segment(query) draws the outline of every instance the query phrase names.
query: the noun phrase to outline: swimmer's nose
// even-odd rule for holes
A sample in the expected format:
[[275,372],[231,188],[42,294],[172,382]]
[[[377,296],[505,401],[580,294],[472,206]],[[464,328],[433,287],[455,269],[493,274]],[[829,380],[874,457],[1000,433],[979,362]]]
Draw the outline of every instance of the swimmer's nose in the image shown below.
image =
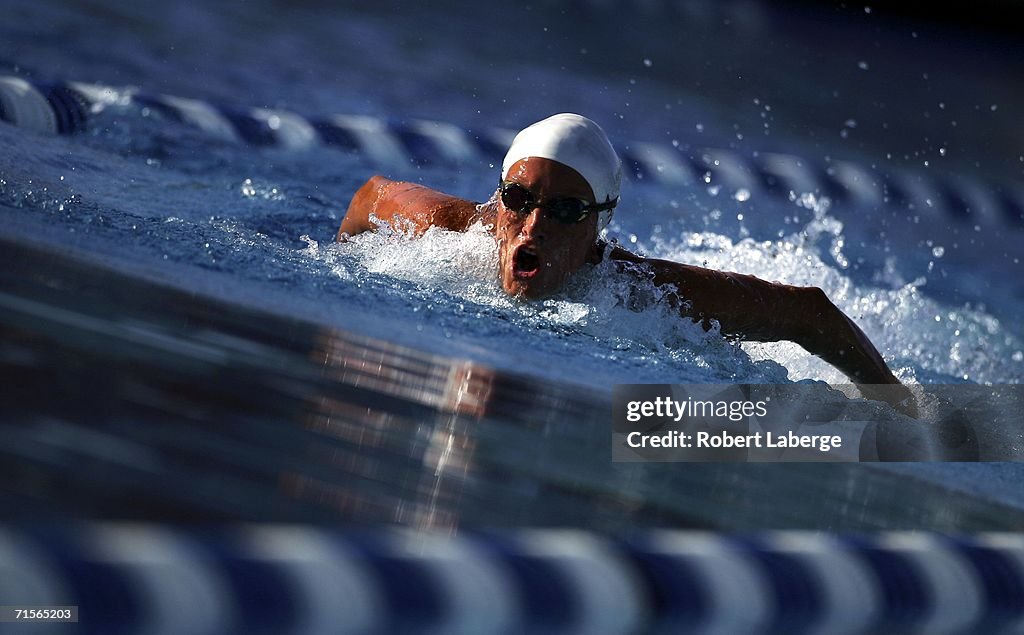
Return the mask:
[[543,243],[545,239],[547,231],[547,218],[542,208],[533,208],[523,225],[522,233],[539,244]]

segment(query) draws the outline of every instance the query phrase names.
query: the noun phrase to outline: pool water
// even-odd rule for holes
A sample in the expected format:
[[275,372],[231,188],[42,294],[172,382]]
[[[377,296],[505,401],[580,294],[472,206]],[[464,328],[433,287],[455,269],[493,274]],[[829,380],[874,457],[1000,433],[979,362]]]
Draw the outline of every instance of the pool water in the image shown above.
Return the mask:
[[[364,154],[320,147],[299,151],[234,145],[130,101],[125,90],[92,116],[84,132],[60,138],[0,125],[0,212],[4,235],[96,266],[286,320],[297,320],[530,379],[531,384],[584,388],[600,402],[615,383],[845,383],[842,374],[791,344],[731,343],[676,316],[655,301],[658,288],[634,288],[606,266],[589,267],[574,278],[564,293],[537,303],[507,298],[496,281],[494,242],[481,226],[462,234],[433,230],[418,239],[387,231],[363,234],[342,245],[332,242],[351,194],[374,172],[423,183],[476,201],[490,197],[501,155],[452,165],[440,161],[381,166]],[[535,50],[513,61],[482,35],[459,44],[431,45],[416,22],[355,9],[327,11],[310,4],[289,13],[273,3],[84,7],[14,2],[1,32],[0,65],[7,74],[128,86],[235,107],[283,107],[311,116],[365,114],[396,121],[426,117],[465,127],[521,127],[556,111],[580,111],[605,125],[614,143],[627,146],[633,139],[728,146],[739,152],[762,147],[862,159],[871,148],[848,148],[840,138],[810,148],[797,137],[743,137],[713,96],[657,78],[635,78],[660,61],[639,60],[637,73],[600,72],[602,61],[566,68],[541,62]],[[857,208],[815,190],[779,196],[735,186],[708,173],[686,187],[643,178],[629,181],[606,237],[641,254],[820,288],[864,330],[900,379],[911,384],[1019,383],[1024,374],[1024,281],[1018,229],[992,219],[956,222],[938,206],[911,208],[892,199]],[[959,472],[959,466],[919,468],[921,478],[1009,500],[1014,465],[992,465],[987,472]],[[736,112],[745,129],[774,119]],[[980,183],[1006,174],[965,174]],[[549,41],[541,30],[530,37],[540,46]],[[703,522],[728,524],[723,513]],[[527,23],[542,25],[544,12]]]
[[[565,294],[534,304],[507,299],[496,282],[494,244],[481,227],[461,235],[436,230],[417,240],[393,233],[366,234],[346,244],[331,243],[348,199],[368,170],[359,158],[321,148],[303,153],[226,146],[185,127],[130,108],[112,107],[95,118],[94,129],[74,138],[41,138],[7,127],[0,134],[19,152],[6,154],[1,192],[10,226],[60,245],[85,249],[95,256],[158,271],[175,282],[199,290],[215,285],[218,294],[440,352],[456,353],[503,369],[528,369],[555,380],[584,376],[593,384],[670,381],[771,383],[809,378],[841,384],[843,376],[791,344],[728,344],[655,306],[634,312],[627,283],[602,266],[580,273]],[[791,202],[739,195],[716,186],[680,195],[664,187],[632,184],[606,235],[638,253],[820,288],[864,329],[903,381],[1017,383],[1024,367],[1024,345],[1012,317],[1022,299],[1010,274],[986,278],[991,296],[978,297],[979,275],[1005,270],[1012,253],[993,251],[982,236],[963,246],[955,235],[907,245],[905,237],[893,234],[881,249],[870,238],[873,228],[852,226],[857,219],[831,208],[829,199],[808,193]],[[456,184],[438,174],[438,187],[479,200],[487,198],[493,170],[478,169],[476,183]],[[419,169],[413,178],[431,182]],[[990,260],[978,264],[978,250]],[[465,167],[457,180],[469,181]]]

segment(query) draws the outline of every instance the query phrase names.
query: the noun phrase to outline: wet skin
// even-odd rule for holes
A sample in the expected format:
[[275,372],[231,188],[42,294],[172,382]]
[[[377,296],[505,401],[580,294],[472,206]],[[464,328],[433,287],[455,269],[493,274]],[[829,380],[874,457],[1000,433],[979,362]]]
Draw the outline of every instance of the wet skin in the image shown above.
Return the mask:
[[580,222],[567,224],[553,219],[543,207],[544,202],[556,198],[571,198],[583,200],[587,205],[596,202],[591,187],[579,173],[565,165],[548,159],[531,157],[512,164],[504,182],[520,184],[533,194],[533,202],[539,204],[523,214],[507,209],[499,197],[494,229],[499,253],[499,270],[502,287],[508,294],[536,300],[560,290],[571,275],[592,259],[598,233],[598,217],[596,213],[589,214]]
[[544,202],[553,198],[570,197],[593,203],[595,198],[589,184],[574,169],[552,160],[530,157],[512,165],[504,179],[528,188],[539,205],[521,214],[505,208],[498,195],[479,205],[420,185],[373,177],[355,194],[338,232],[337,240],[378,227],[370,216],[418,236],[433,226],[462,232],[478,220],[490,225],[497,241],[500,285],[509,294],[531,300],[551,295],[561,289],[570,276],[588,263],[599,263],[606,256],[621,269],[653,284],[675,289],[665,297],[683,316],[710,327],[717,322],[724,336],[755,341],[792,341],[844,372],[867,397],[887,401],[914,417],[917,410],[910,392],[899,383],[866,335],[816,287],[799,287],[761,280],[751,275],[723,272],[681,263],[642,257],[599,240],[596,213],[575,224],[560,223],[545,213]]
[[499,276],[503,288],[508,294],[529,299],[539,299],[557,292],[571,275],[588,262],[599,260],[597,255],[598,215],[589,213],[582,222],[566,224],[553,219],[542,207],[547,200],[564,197],[579,199],[588,204],[596,202],[591,187],[577,171],[559,162],[539,157],[530,157],[513,164],[506,175],[506,182],[515,182],[529,190],[539,205],[522,214],[506,209],[497,195],[481,206],[416,184],[392,181],[378,176],[371,178],[354,196],[339,230],[337,240],[376,228],[370,216],[404,230],[412,229],[415,236],[421,234],[430,227],[436,226],[463,232],[478,219],[487,223],[496,237],[499,255]]

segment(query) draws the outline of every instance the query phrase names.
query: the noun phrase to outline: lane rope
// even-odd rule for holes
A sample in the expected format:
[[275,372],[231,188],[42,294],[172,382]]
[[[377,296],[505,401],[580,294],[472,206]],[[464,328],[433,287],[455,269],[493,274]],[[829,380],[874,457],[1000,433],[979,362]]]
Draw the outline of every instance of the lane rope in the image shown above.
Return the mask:
[[536,529],[445,534],[407,529],[343,530],[277,525],[183,528],[142,524],[88,523],[38,531],[17,526],[0,527],[1,579],[26,581],[34,592],[32,603],[79,607],[82,632],[177,633],[277,632],[282,633],[470,633],[549,632],[615,635],[642,632],[733,633],[737,632],[868,633],[888,632],[1012,633],[1024,628],[1024,535],[1003,534],[951,537],[914,532],[830,536],[808,531],[779,531],[739,536],[676,530],[644,531],[619,539],[578,530]]
[[[359,153],[381,168],[400,169],[412,166],[469,164],[475,162],[497,163],[516,131],[499,128],[465,129],[449,123],[414,119],[398,121],[375,117],[339,114],[312,118],[280,109],[251,108],[246,110],[231,109],[197,100],[78,82],[34,82],[15,76],[0,77],[0,120],[38,133],[70,135],[85,130],[91,117],[109,105],[132,105],[174,122],[192,126],[221,141],[263,147],[302,150],[320,146]],[[1017,183],[985,183],[965,178],[937,179],[923,173],[896,169],[883,172],[855,162],[839,160],[821,162],[783,153],[756,153],[748,157],[732,149],[691,147],[647,142],[618,143],[627,178],[678,187],[721,185],[746,196],[765,195],[788,200],[807,192],[827,196],[837,205],[873,209],[884,203],[912,210],[926,224],[932,217],[969,230],[978,227],[1024,229],[1024,186]]]

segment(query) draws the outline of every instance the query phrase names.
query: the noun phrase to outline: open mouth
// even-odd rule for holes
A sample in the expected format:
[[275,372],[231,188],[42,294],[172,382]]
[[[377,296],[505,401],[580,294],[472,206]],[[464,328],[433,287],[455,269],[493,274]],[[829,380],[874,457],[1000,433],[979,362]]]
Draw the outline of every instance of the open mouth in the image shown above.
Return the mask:
[[515,250],[513,258],[513,271],[515,276],[521,278],[530,278],[536,275],[540,271],[541,262],[540,258],[536,251],[531,247],[527,245],[521,245]]

